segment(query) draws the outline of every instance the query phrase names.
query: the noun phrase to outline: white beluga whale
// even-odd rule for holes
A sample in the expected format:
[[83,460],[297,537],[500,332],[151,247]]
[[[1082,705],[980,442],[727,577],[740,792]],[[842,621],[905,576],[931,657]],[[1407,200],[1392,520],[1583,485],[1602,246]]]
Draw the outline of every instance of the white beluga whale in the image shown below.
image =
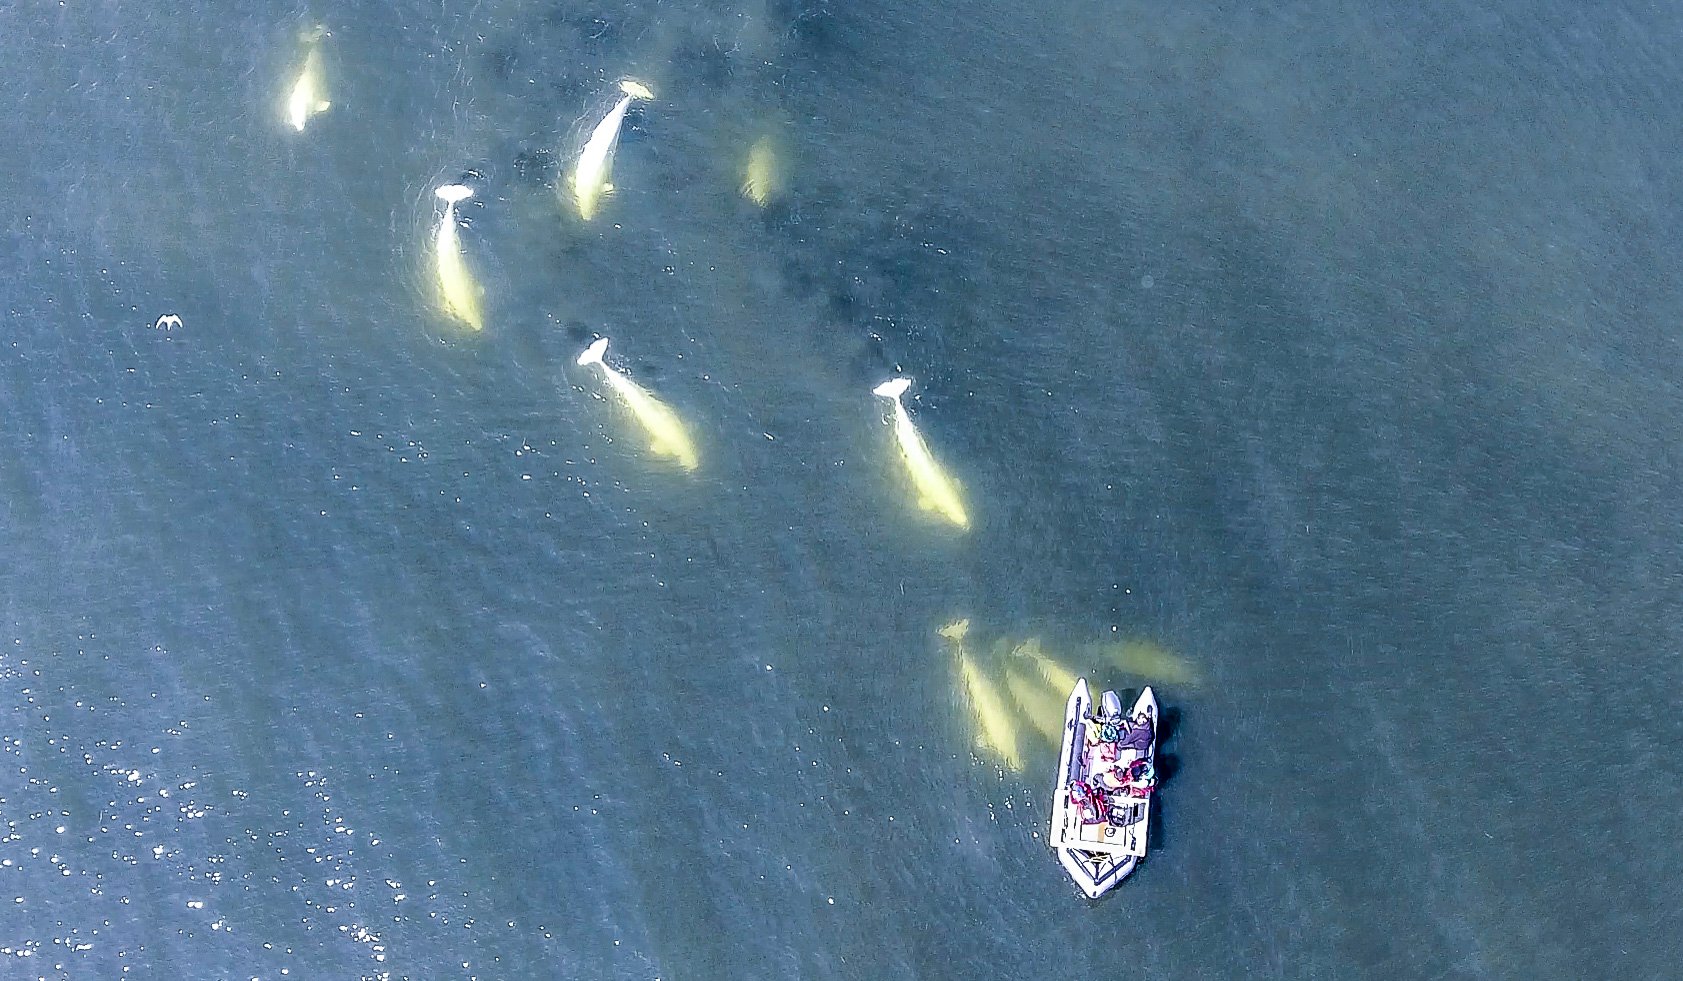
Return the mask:
[[1012,654],[1027,659],[1032,662],[1040,676],[1055,696],[1065,698],[1079,679],[1077,675],[1067,667],[1054,660],[1045,653],[1038,638],[1030,638],[1012,649]]
[[618,83],[622,95],[604,117],[593,129],[570,173],[564,193],[570,192],[580,217],[589,222],[598,211],[603,198],[614,191],[611,181],[614,156],[625,116],[633,100],[652,100],[654,96],[649,86],[631,79],[623,79]]
[[1062,708],[1055,694],[1045,689],[1009,665],[1006,669],[1006,687],[1022,717],[1054,747],[1059,744],[1062,734]]
[[607,363],[604,358],[609,342],[608,338],[600,338],[591,344],[576,360],[580,366],[597,366],[609,387],[650,437],[650,452],[657,457],[670,458],[686,471],[694,471],[698,466],[697,452],[684,424],[675,411]]
[[936,461],[910,418],[901,398],[912,382],[905,377],[896,377],[873,389],[874,394],[893,402],[891,422],[895,438],[918,496],[919,506],[962,529],[967,529],[970,521],[956,482]]
[[1023,766],[1017,727],[997,688],[977,666],[969,655],[964,642],[969,630],[969,622],[966,618],[939,629],[938,634],[950,642],[963,688],[964,699],[972,713],[977,732],[977,743],[1008,769],[1019,772]]
[[324,27],[318,26],[302,35],[306,51],[303,63],[286,100],[285,113],[286,122],[295,130],[302,132],[311,116],[325,111],[332,105],[328,99],[320,42],[330,34]]
[[783,169],[775,141],[769,136],[763,136],[752,144],[744,165],[741,193],[756,205],[764,207],[781,193],[783,182]]
[[484,327],[479,301],[480,289],[467,266],[459,238],[456,204],[472,196],[472,189],[462,184],[448,184],[435,189],[436,196],[444,202],[444,209],[434,236],[434,244],[439,299],[444,312],[477,331]]

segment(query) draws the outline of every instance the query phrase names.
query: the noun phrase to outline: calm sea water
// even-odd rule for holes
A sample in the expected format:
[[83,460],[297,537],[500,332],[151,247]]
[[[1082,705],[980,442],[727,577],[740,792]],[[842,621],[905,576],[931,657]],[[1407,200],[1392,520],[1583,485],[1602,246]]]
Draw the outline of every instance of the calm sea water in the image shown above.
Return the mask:
[[[1683,963],[1683,668],[1683,382],[1677,12],[1652,7],[1105,4],[977,6],[705,0],[688,4],[406,3],[291,8],[15,3],[0,13],[7,82],[5,334],[0,349],[0,964],[4,978],[1011,978],[1130,971],[1154,977],[1660,977]],[[1105,902],[1081,900],[1043,844],[1052,751],[1025,730],[1020,773],[982,755],[939,626],[965,616],[983,653],[1029,637],[1107,686],[1151,682],[1176,717],[1150,860]],[[605,216],[584,226],[553,195],[563,148],[625,73],[651,80],[659,98],[630,116]],[[974,526],[948,532],[911,507],[872,386],[897,370],[916,377],[914,417],[968,494]],[[693,476],[660,464],[572,359],[595,332],[613,336],[617,362],[691,421],[703,461]],[[486,292],[487,330],[471,336],[436,314],[427,263],[437,184],[468,176],[462,237]],[[278,108],[317,19],[333,107],[294,134]],[[737,195],[740,160],[765,132],[783,147],[787,193],[764,211]],[[1175,677],[1126,675],[1090,652],[1122,639],[1151,643],[1191,667]]]

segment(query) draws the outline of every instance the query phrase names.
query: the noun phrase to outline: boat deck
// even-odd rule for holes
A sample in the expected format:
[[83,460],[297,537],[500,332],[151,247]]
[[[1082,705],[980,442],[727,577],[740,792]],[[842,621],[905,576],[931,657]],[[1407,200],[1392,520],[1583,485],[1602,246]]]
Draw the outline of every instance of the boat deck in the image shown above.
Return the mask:
[[[1086,740],[1086,717],[1090,704],[1084,681],[1071,696],[1066,722],[1065,746],[1062,755],[1063,770],[1056,790],[1050,844],[1055,848],[1066,848],[1122,856],[1143,857],[1146,849],[1150,798],[1136,798],[1117,791],[1104,792],[1109,814],[1106,822],[1084,823],[1078,807],[1069,800],[1068,788],[1079,781],[1091,785],[1094,772],[1100,768],[1125,767],[1136,759],[1152,760],[1155,755],[1155,745],[1145,752],[1123,747],[1114,763],[1097,764]],[[1156,705],[1147,688],[1135,706],[1135,713],[1143,711],[1156,723]]]

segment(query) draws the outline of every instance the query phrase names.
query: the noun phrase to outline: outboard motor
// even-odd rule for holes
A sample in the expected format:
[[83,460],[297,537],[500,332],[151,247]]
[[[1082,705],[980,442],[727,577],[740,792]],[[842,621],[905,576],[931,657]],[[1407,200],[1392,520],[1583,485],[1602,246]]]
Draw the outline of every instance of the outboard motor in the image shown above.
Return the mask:
[[1101,716],[1109,718],[1121,717],[1123,710],[1120,700],[1114,691],[1106,690],[1101,697]]

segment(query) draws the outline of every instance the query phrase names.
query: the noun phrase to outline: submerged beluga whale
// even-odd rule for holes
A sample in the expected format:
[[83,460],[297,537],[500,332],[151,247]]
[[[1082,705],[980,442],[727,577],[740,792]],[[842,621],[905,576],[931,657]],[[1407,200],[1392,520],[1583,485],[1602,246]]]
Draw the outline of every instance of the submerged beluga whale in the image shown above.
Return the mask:
[[303,131],[310,117],[325,111],[332,106],[328,98],[320,41],[330,33],[320,25],[303,34],[302,40],[306,48],[304,61],[286,100],[285,117],[288,124],[296,131]]
[[1020,771],[1023,766],[1017,727],[997,688],[978,667],[968,653],[965,642],[970,626],[968,618],[943,626],[937,633],[949,642],[963,687],[964,698],[972,713],[977,731],[977,742],[1009,770]]
[[483,329],[483,319],[479,301],[480,289],[467,266],[459,238],[456,204],[472,196],[472,189],[462,184],[448,184],[435,189],[436,196],[444,202],[444,210],[434,235],[436,271],[440,302],[444,312],[477,331]]
[[613,161],[625,116],[633,100],[651,100],[655,97],[649,86],[631,79],[622,79],[619,84],[622,95],[601,121],[594,127],[569,176],[563,196],[570,192],[581,219],[588,221],[595,216],[604,197],[613,192],[611,180]]
[[674,410],[605,362],[604,357],[610,341],[606,338],[600,338],[591,344],[576,360],[580,366],[595,366],[599,368],[605,381],[650,437],[650,452],[657,457],[671,458],[685,471],[695,471],[699,463],[696,449],[682,421]]
[[918,496],[919,507],[930,511],[961,529],[968,529],[970,521],[956,482],[937,462],[911,420],[901,398],[911,383],[910,378],[896,377],[876,387],[872,393],[893,402],[892,426],[895,438]]
[[781,193],[783,182],[783,168],[779,158],[776,142],[769,136],[763,136],[753,143],[744,164],[742,182],[740,188],[741,193],[755,204],[763,208]]

